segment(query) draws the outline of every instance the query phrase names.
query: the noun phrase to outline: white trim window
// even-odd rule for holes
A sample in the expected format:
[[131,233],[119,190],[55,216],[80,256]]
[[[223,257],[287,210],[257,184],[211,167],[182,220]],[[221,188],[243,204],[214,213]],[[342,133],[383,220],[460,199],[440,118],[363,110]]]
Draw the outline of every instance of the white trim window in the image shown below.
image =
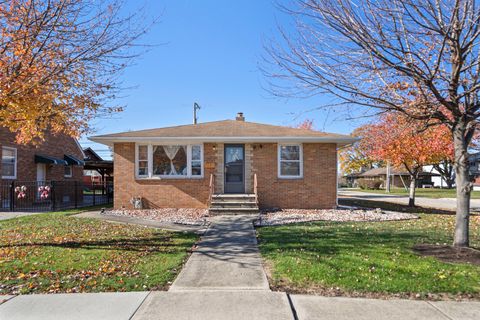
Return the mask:
[[6,147],[2,147],[1,170],[1,175],[3,179],[16,179],[17,175],[17,149],[15,148]]
[[64,177],[69,178],[71,178],[73,175],[73,166],[71,165],[65,165],[64,168]]
[[136,173],[137,177],[148,177],[148,166],[149,158],[148,153],[149,146],[147,145],[137,145],[136,152]]
[[303,149],[301,144],[278,144],[278,177],[281,178],[290,179],[303,178]]
[[199,178],[203,177],[203,145],[197,144],[190,145],[190,144],[181,145],[167,144],[139,144],[136,148],[136,178]]

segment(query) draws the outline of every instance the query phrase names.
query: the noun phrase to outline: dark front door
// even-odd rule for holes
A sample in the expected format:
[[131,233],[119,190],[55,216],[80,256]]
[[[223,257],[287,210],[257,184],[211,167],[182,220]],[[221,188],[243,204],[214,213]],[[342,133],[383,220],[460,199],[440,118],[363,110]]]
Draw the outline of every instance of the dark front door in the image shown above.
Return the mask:
[[225,193],[245,193],[244,168],[244,145],[233,144],[231,145],[225,145],[224,149],[225,151],[224,157],[225,161],[225,166],[224,170],[225,174],[225,181],[224,183]]

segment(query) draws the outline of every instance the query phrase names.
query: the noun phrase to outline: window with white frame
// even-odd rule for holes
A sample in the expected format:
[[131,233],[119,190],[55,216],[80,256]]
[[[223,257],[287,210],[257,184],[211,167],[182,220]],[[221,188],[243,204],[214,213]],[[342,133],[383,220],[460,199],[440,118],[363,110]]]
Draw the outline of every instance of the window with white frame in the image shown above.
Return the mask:
[[65,165],[64,168],[64,177],[72,177],[73,173],[72,170],[73,172],[73,167],[70,165]]
[[303,152],[301,144],[279,144],[278,149],[278,176],[281,178],[299,178],[303,177]]
[[148,146],[146,145],[139,145],[137,148],[137,175],[140,177],[147,177],[148,175]]
[[203,174],[203,149],[202,145],[158,145],[150,144],[148,145],[138,145],[136,153],[137,155],[137,177],[141,178],[154,177],[168,178],[201,177]]
[[16,148],[2,147],[2,157],[1,162],[2,160],[1,171],[1,175],[3,179],[16,179],[17,173],[17,152]]
[[202,160],[203,156],[202,149],[201,145],[192,145],[191,148],[191,175],[194,176],[202,176],[203,173],[202,166],[203,161]]

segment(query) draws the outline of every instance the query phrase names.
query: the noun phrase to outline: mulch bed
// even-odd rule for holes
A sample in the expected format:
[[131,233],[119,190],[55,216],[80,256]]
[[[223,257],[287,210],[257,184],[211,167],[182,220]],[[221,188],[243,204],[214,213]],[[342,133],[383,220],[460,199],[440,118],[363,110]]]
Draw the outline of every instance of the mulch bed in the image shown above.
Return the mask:
[[323,210],[319,209],[276,209],[264,210],[257,221],[255,222],[255,226],[271,226],[288,224],[305,222],[322,221],[353,222],[354,221],[360,222],[373,221],[393,221],[414,219],[418,219],[418,216],[409,213],[401,212],[384,211],[380,209],[362,209],[352,207],[352,208],[327,209]]
[[107,215],[124,216],[168,223],[172,223],[190,225],[202,225],[206,224],[206,217],[208,217],[208,209],[186,208],[159,208],[157,209],[141,209],[133,210],[119,209],[107,210],[101,214]]
[[436,258],[443,262],[454,263],[469,263],[475,265],[480,265],[480,251],[472,248],[457,248],[450,246],[445,245],[423,244],[417,244],[412,248],[414,252],[422,256],[431,256]]

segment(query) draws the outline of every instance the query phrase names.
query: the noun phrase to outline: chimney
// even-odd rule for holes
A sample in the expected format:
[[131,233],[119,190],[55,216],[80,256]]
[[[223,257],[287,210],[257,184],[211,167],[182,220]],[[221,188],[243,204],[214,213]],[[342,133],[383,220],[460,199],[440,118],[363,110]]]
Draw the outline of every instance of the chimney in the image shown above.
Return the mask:
[[236,116],[236,121],[245,121],[245,119],[243,115],[243,112],[238,112]]

